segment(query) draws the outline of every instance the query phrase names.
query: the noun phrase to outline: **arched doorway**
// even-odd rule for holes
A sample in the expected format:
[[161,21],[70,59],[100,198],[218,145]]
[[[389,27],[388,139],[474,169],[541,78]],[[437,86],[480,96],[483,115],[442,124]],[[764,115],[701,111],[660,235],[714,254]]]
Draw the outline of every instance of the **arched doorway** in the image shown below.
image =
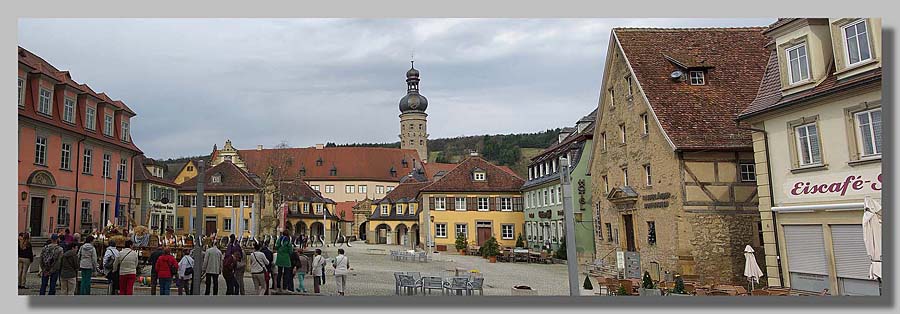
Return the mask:
[[315,222],[310,225],[310,229],[309,231],[311,236],[317,239],[321,236],[324,235],[324,227],[323,223],[319,222]]
[[307,233],[307,228],[306,224],[302,221],[300,221],[296,223],[294,227],[296,236],[297,235],[306,235]]
[[359,225],[358,230],[358,238],[363,241],[367,240],[366,239],[366,235],[368,227],[368,221],[366,221]]
[[412,238],[414,242],[414,246],[417,247],[421,244],[420,239],[420,234],[419,225],[417,224],[413,224],[411,228]]
[[290,221],[286,221],[285,224],[284,229],[286,232],[287,230],[289,234],[293,232],[293,226]]
[[376,242],[374,243],[379,244],[389,244],[389,239],[388,235],[391,231],[391,228],[387,225],[383,223],[375,227]]
[[400,245],[403,246],[408,246],[409,244],[408,234],[408,230],[407,226],[403,224],[399,224],[396,228],[396,241],[395,243]]

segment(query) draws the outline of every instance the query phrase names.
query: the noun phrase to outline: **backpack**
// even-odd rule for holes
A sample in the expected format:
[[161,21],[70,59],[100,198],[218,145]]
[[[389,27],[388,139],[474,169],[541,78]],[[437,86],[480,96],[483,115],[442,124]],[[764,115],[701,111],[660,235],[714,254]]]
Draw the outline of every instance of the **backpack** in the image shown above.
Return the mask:
[[41,263],[42,269],[47,270],[51,267],[57,257],[57,250],[52,249],[48,249],[47,252],[41,255]]
[[112,272],[115,259],[115,255],[108,255],[105,259],[103,265],[104,270],[108,273]]

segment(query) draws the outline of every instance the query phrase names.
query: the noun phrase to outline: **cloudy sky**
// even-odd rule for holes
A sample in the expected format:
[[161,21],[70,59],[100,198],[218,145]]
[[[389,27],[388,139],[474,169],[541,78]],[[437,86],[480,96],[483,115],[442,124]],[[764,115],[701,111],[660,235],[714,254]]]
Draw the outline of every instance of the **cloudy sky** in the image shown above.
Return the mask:
[[63,70],[69,70],[75,79],[126,103],[139,114],[132,123],[134,141],[148,156],[166,158],[210,153],[212,145],[231,139],[238,148],[270,147],[283,141],[298,148],[320,143],[393,142],[398,141],[398,100],[406,94],[405,75],[412,52],[421,75],[420,92],[429,99],[429,132],[433,138],[486,134],[533,132],[569,125],[595,108],[611,27],[763,26],[775,19],[567,19],[561,20],[499,19],[21,19],[18,25],[18,43]]

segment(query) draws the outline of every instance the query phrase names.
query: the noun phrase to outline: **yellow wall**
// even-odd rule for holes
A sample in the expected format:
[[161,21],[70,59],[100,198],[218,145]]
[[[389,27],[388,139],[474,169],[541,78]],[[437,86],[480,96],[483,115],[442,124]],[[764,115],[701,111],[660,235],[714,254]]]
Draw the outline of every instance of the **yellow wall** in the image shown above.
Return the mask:
[[[434,222],[429,224],[432,235],[435,235],[435,224],[443,223],[447,223],[447,237],[441,237],[434,236],[435,245],[448,245],[447,250],[451,251],[455,250],[455,245],[456,237],[455,226],[458,222],[467,224],[467,238],[471,246],[475,245],[477,240],[476,235],[476,222],[491,222],[492,230],[492,234],[497,240],[501,247],[515,247],[515,243],[518,235],[524,233],[524,212],[520,211],[512,211],[508,212],[496,211],[478,211],[474,209],[470,209],[466,211],[444,210],[437,210],[431,209],[430,214]],[[488,194],[424,194],[422,199],[427,201],[429,197],[447,197],[448,199],[452,197],[521,197],[520,193]],[[501,224],[514,224],[513,236],[512,239],[502,239],[501,232]],[[420,215],[420,224],[425,219],[425,215]],[[425,241],[424,235],[422,240]]]
[[[197,174],[197,168],[195,164],[190,160],[181,170],[174,180],[175,184],[180,184],[196,176]],[[190,166],[191,171],[187,171]]]
[[[240,199],[233,200],[234,207],[203,207],[203,217],[201,220],[201,230],[206,231],[205,225],[206,217],[215,217],[217,222],[218,235],[229,234],[236,232],[238,227],[243,227],[238,220],[233,222],[230,230],[225,230],[224,225],[224,218],[232,218],[232,209],[234,209],[236,216],[240,214]],[[175,229],[176,234],[185,234],[190,233],[194,230],[189,230],[191,222],[190,223],[191,212],[196,209],[192,207],[178,206],[176,214],[176,228],[178,218],[183,216],[184,222],[184,229]],[[252,208],[249,205],[244,208],[244,213],[243,218],[248,220],[248,225],[244,233],[245,235],[249,236],[252,222],[251,217]],[[259,195],[252,193],[241,193],[204,193],[204,197],[208,196],[227,195],[254,195],[254,200],[258,201]],[[179,195],[184,195],[188,197],[194,197],[197,193],[189,192],[179,192]]]

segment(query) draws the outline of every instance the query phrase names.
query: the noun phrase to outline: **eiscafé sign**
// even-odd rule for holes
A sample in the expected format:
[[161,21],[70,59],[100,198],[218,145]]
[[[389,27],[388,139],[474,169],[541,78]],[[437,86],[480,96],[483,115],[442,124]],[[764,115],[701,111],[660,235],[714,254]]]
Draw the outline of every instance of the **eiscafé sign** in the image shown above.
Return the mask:
[[882,173],[873,174],[855,173],[851,172],[849,173],[839,173],[830,175],[816,176],[810,179],[800,180],[790,180],[785,183],[785,191],[790,198],[831,197],[841,197],[850,195],[876,193],[880,193],[882,186]]

